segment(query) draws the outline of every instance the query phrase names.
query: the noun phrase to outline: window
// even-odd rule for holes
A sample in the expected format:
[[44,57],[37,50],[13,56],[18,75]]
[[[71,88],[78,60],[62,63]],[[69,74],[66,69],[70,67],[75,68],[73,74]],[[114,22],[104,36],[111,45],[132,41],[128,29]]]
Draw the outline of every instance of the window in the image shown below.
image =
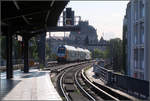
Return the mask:
[[65,53],[65,48],[59,48],[58,51],[58,53]]
[[140,26],[140,43],[143,44],[144,44],[144,23],[141,23]]
[[134,3],[134,8],[135,20],[139,19],[138,18],[138,2],[136,0]]
[[134,49],[134,68],[138,68],[138,49]]
[[138,25],[136,23],[135,27],[134,36],[134,43],[137,44],[138,44],[138,27],[137,29]]
[[140,63],[140,69],[143,70],[144,70],[144,48],[141,48],[139,51],[140,55],[139,59]]
[[145,14],[144,4],[144,0],[140,0],[140,17],[143,18]]
[[142,72],[141,71],[139,76],[141,76],[139,78],[143,80],[144,78],[144,73]]

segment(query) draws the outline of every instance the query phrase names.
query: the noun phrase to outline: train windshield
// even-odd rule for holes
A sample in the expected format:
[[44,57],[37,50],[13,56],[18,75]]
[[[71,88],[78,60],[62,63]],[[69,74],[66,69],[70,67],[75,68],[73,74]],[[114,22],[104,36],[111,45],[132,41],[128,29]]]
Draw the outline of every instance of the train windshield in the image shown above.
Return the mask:
[[62,48],[58,48],[58,53],[65,53],[65,48],[64,47]]

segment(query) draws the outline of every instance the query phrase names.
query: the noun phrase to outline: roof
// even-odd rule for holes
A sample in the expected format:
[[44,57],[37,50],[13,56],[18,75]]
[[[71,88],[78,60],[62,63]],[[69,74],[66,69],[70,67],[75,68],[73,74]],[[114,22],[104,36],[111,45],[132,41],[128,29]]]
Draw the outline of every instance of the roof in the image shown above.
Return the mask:
[[64,45],[64,47],[68,50],[77,51],[77,49],[75,47],[67,45]]
[[64,38],[65,37],[57,36],[52,36],[51,39],[58,40],[63,40]]
[[1,1],[1,18],[2,24],[1,22],[2,30],[2,34],[5,35],[8,33],[14,34],[15,33],[31,37],[39,33],[34,33],[34,31],[41,29],[45,29],[45,32],[47,27],[54,27],[57,25],[57,21],[61,13],[69,1],[57,1],[53,0],[49,1],[20,1],[15,0],[11,1]]
[[91,52],[87,49],[85,49],[77,47],[66,45],[63,46],[68,50],[77,51],[79,51],[82,52],[80,51],[85,52]]

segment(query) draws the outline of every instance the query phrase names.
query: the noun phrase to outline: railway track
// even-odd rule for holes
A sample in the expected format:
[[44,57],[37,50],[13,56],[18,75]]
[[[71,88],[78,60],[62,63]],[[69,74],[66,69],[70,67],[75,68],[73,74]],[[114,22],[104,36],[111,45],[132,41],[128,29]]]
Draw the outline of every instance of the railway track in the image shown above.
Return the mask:
[[48,62],[47,65],[47,67],[43,69],[45,70],[49,70],[53,72],[58,71],[59,71],[59,69],[71,66],[72,65],[77,64],[75,63],[57,63],[57,61],[51,61],[53,62]]
[[104,87],[97,85],[94,83],[88,80],[88,79],[84,73],[84,68],[88,67],[92,65],[92,62],[83,62],[81,63],[71,64],[66,67],[65,67],[58,73],[55,72],[51,74],[55,74],[55,80],[52,80],[53,83],[55,87],[59,93],[63,100],[72,101],[94,101],[111,100],[117,101],[124,100],[131,100],[127,98],[126,97],[119,94],[115,92],[111,91]]
[[84,70],[80,71],[83,72],[81,74],[83,80],[84,78],[85,83],[89,86],[87,87],[91,87],[89,88],[93,91],[104,100],[112,100],[117,101],[124,100],[128,100],[128,101],[132,99],[129,99],[129,98],[114,91],[113,91],[107,87],[96,83],[95,82],[91,82],[86,76],[84,73]]
[[85,67],[89,65],[90,64],[80,64],[82,65],[78,65],[71,67],[73,68],[70,68],[64,72],[62,74],[60,77],[59,84],[61,92],[61,95],[66,99],[64,100],[71,101],[85,101],[92,100],[97,101],[94,98],[83,89],[79,82],[79,78],[78,80],[79,77],[77,77],[80,70]]

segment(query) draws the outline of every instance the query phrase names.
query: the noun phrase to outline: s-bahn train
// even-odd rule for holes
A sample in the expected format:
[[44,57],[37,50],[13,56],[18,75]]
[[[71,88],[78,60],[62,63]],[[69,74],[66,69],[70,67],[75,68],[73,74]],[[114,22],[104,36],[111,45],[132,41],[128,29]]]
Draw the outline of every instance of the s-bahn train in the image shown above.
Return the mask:
[[91,55],[89,54],[91,54],[89,50],[80,48],[73,47],[73,46],[66,45],[62,45],[58,47],[57,56],[57,61],[60,62],[70,62],[79,61],[90,60],[91,59]]

